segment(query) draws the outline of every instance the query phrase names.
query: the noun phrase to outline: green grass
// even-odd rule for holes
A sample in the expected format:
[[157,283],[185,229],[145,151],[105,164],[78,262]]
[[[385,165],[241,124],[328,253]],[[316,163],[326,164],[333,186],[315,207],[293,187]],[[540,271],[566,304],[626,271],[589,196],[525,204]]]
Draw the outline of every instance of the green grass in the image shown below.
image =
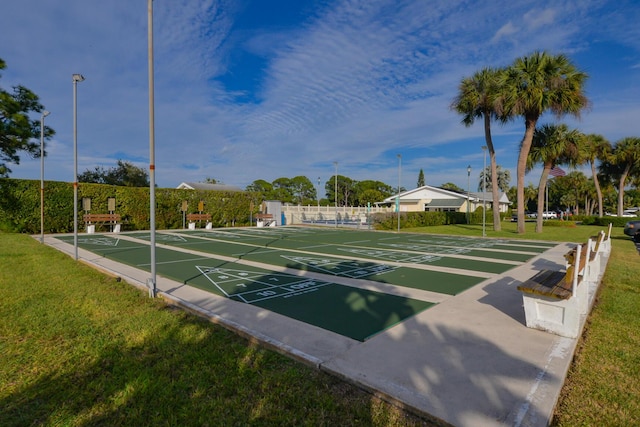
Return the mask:
[[[143,293],[80,264],[27,236],[0,233],[0,400],[0,426],[49,425],[295,425],[420,425],[423,421],[341,381],[275,353],[260,348],[215,325],[146,297]],[[560,426],[589,425],[635,425],[640,417],[640,267],[640,258],[632,242],[618,228],[613,230],[613,251],[599,296],[558,403],[554,424]],[[514,238],[582,242],[602,228],[586,226],[546,226],[542,234],[533,233],[533,224],[527,224],[527,234],[520,236],[515,231],[515,224],[504,222],[502,231],[497,233],[486,227],[488,237]],[[406,231],[482,236],[481,225],[456,225]]]

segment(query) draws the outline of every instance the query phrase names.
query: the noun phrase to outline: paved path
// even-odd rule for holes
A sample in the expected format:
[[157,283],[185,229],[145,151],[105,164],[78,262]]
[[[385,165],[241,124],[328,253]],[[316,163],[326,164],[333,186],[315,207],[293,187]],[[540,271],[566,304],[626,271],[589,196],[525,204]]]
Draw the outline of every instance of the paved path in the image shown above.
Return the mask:
[[[437,305],[363,342],[357,341],[328,331],[248,304],[239,303],[177,282],[157,277],[158,294],[168,301],[205,317],[252,340],[258,340],[266,346],[345,379],[396,402],[455,426],[546,426],[550,420],[578,341],[526,328],[521,294],[515,287],[543,268],[563,268],[568,245],[560,244],[523,265],[488,279],[456,296],[447,296],[439,300]],[[149,273],[79,249],[80,259],[145,290]],[[45,243],[73,256],[73,246],[47,235]],[[394,293],[414,297],[420,292],[395,286]],[[358,286],[386,286],[375,282]],[[313,274],[297,271],[293,274]]]

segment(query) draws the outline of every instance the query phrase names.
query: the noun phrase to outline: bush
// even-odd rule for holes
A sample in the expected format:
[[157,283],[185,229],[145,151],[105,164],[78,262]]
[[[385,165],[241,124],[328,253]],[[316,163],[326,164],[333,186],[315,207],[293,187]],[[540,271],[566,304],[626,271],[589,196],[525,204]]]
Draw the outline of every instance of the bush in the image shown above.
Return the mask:
[[[249,225],[250,209],[254,206],[252,213],[256,213],[261,199],[253,192],[226,192],[170,189],[156,189],[156,229],[172,229],[181,228],[183,215],[181,209],[183,200],[188,202],[188,213],[198,212],[198,203],[204,201],[204,212],[212,215],[213,226]],[[78,222],[82,225],[82,198],[91,198],[91,213],[108,213],[108,198],[116,198],[116,213],[120,214],[125,228],[131,230],[150,229],[149,188],[114,186],[110,185],[81,183],[78,189]],[[0,179],[0,230],[11,232],[35,234],[40,231],[40,180]],[[45,233],[64,233],[73,231],[73,187],[72,183],[47,181],[45,185],[44,199]]]

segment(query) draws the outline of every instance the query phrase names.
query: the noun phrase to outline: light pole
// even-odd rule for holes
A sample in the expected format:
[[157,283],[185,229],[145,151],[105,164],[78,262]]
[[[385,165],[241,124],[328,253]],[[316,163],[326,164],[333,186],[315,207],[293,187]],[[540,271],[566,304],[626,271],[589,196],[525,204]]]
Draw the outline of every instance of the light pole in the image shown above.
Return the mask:
[[397,230],[399,233],[400,229],[400,202],[401,180],[401,161],[402,157],[401,154],[397,154],[398,162],[398,193],[396,202],[397,218]]
[[50,114],[50,112],[45,110],[41,115],[40,126],[40,160],[41,158],[40,167],[40,177],[41,175],[40,184],[40,217],[41,239],[41,243],[44,243],[44,118]]
[[467,224],[470,224],[470,205],[471,201],[470,192],[470,179],[471,167],[469,164],[467,168],[468,176],[468,190],[467,199],[468,197],[467,204]]
[[335,226],[337,229],[337,216],[338,212],[337,195],[337,187],[338,167],[338,163],[336,160],[334,163],[335,168],[334,187],[335,211]]
[[482,233],[483,237],[486,237],[486,188],[487,182],[486,177],[487,173],[486,166],[486,162],[487,146],[482,146],[484,158],[483,178],[482,182],[483,188],[482,187],[483,193],[483,224]]
[[320,211],[320,177],[319,176],[317,181],[318,183],[318,187],[317,185],[318,191],[317,198],[318,214]]
[[149,107],[149,132],[150,164],[149,168],[150,182],[150,259],[151,276],[148,280],[149,293],[149,297],[155,298],[157,294],[156,281],[156,260],[155,211],[156,207],[155,194],[155,152],[154,97],[153,37],[153,0],[148,0],[148,61]]
[[78,260],[78,197],[77,166],[77,83],[85,80],[84,76],[80,74],[72,74],[73,88],[73,128],[74,150],[74,179],[73,183],[74,193],[74,256],[75,260]]

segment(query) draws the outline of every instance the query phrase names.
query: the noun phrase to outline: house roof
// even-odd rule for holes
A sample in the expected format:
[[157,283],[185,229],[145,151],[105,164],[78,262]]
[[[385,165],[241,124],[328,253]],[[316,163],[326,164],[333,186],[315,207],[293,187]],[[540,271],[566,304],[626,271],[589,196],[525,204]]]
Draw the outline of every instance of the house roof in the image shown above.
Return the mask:
[[430,208],[436,207],[441,208],[459,208],[464,203],[464,199],[435,199],[426,205]]
[[[415,203],[421,200],[429,199],[434,200],[466,200],[469,198],[476,202],[484,200],[491,202],[493,193],[489,192],[482,193],[472,192],[468,193],[464,192],[461,193],[427,185],[400,193],[400,203]],[[398,196],[397,194],[385,199],[377,204],[394,204]],[[500,193],[499,203],[510,203],[505,193]],[[431,204],[429,206],[435,206]]]
[[233,192],[244,191],[240,188],[235,186],[222,184],[201,183],[187,182],[183,182],[176,188],[179,189],[200,190],[217,191],[229,191]]

